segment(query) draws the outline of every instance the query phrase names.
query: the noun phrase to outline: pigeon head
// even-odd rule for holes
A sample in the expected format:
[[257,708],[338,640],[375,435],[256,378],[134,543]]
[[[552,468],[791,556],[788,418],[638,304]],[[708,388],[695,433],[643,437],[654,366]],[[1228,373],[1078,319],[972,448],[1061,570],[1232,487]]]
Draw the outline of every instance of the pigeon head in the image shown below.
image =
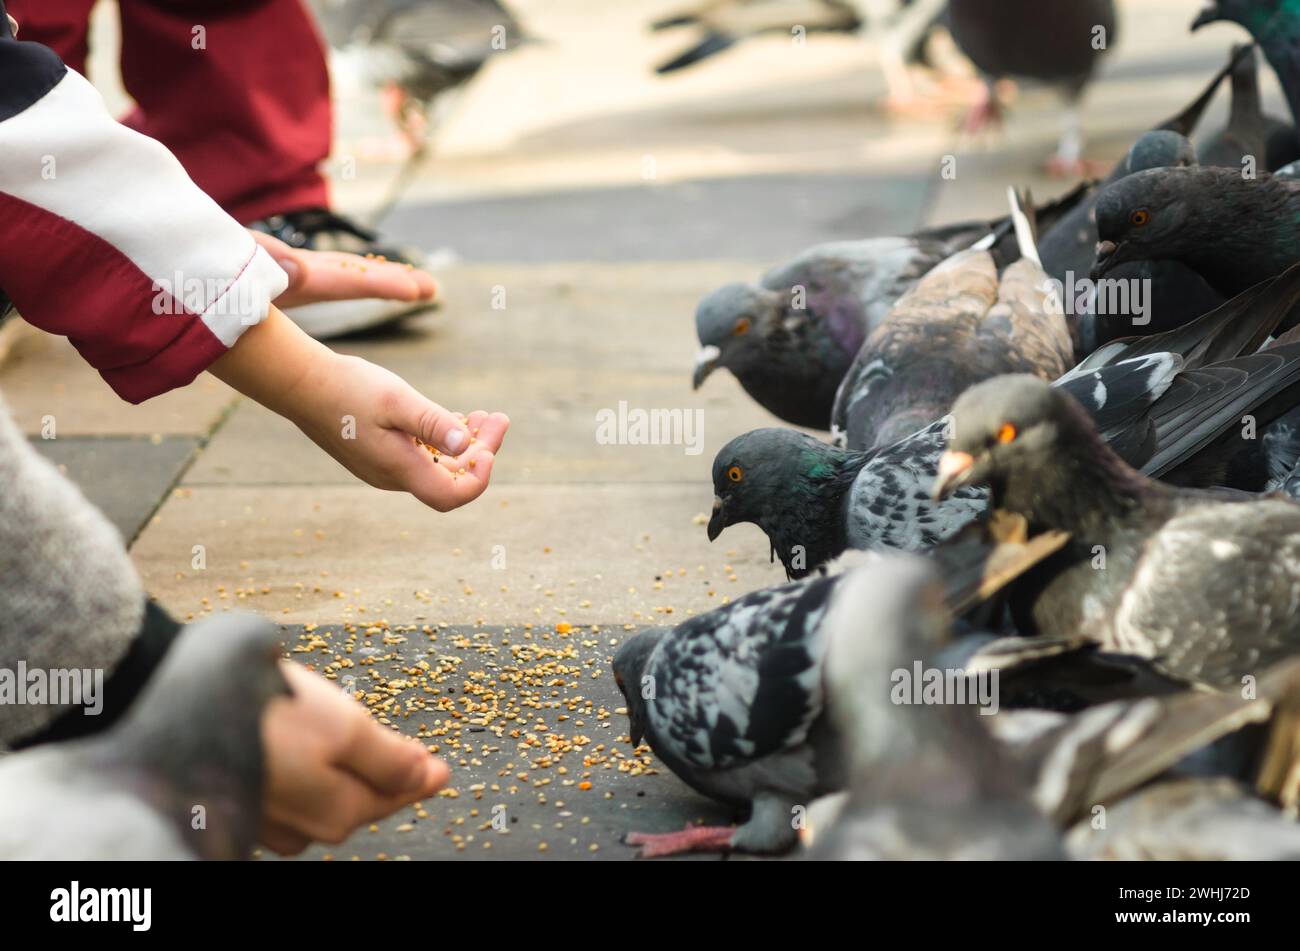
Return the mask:
[[934,492],[935,498],[945,498],[959,487],[988,484],[999,481],[1008,472],[1036,465],[1038,460],[1056,455],[1065,439],[1072,435],[1072,420],[1066,404],[1071,397],[1029,373],[996,377],[971,387],[958,398],[952,410],[948,448],[941,457]]
[[1140,504],[1151,483],[1125,463],[1103,441],[1087,412],[1064,389],[1052,386],[1029,374],[995,377],[967,389],[952,407],[949,446],[940,458],[934,496],[941,499],[963,486],[988,485],[996,508],[1025,516],[1033,528],[1050,528],[1079,533],[1088,533],[1098,520]]
[[1122,262],[1178,258],[1188,241],[1201,241],[1201,234],[1188,232],[1187,224],[1197,201],[1205,197],[1198,187],[1202,180],[1198,173],[1205,170],[1188,168],[1152,168],[1128,176],[1105,188],[1098,197],[1095,209],[1099,241],[1092,276],[1098,279]]
[[781,295],[756,285],[743,283],[731,283],[716,290],[701,300],[696,313],[696,328],[701,349],[697,355],[692,384],[697,389],[716,368],[725,367],[737,374],[762,367],[764,344],[761,336],[780,310]]
[[1123,163],[1124,174],[1129,175],[1149,169],[1171,167],[1189,167],[1197,165],[1197,156],[1193,145],[1187,137],[1171,130],[1158,129],[1149,131],[1140,136],[1130,149]]
[[796,430],[763,427],[730,440],[714,458],[712,475],[715,497],[707,531],[712,542],[730,525],[748,522],[758,525],[768,537],[775,555],[779,556],[790,578],[800,577],[842,551],[841,498],[860,468],[865,455],[837,449]]
[[629,719],[629,735],[634,747],[641,743],[646,731],[646,692],[643,678],[651,655],[662,639],[672,629],[665,627],[656,627],[640,632],[620,646],[613,659],[612,666],[616,685],[624,697]]

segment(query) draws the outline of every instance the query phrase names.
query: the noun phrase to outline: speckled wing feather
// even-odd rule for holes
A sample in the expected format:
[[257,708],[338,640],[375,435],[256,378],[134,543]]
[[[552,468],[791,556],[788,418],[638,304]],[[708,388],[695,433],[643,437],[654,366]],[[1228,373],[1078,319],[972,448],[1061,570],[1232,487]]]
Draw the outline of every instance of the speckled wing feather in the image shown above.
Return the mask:
[[645,671],[655,686],[655,697],[646,701],[647,716],[656,737],[684,762],[698,769],[728,769],[801,744],[822,708],[821,660],[824,648],[821,620],[835,579],[819,577],[751,593],[734,603],[684,622],[657,647]]
[[[987,492],[980,488],[964,488],[938,503],[931,496],[939,459],[947,444],[946,420],[940,419],[895,443],[875,451],[861,469],[849,491],[845,512],[847,541],[852,548],[918,551],[927,549],[953,536],[986,509]],[[1058,383],[1098,420],[1101,431],[1119,438],[1137,431],[1137,422],[1168,389],[1179,369],[1179,361],[1171,355],[1155,354],[1068,376]]]
[[846,510],[848,543],[851,547],[919,551],[932,547],[955,533],[986,509],[987,493],[982,489],[961,489],[948,499],[937,502],[931,497],[939,459],[946,445],[946,423],[940,420],[897,443],[879,450],[863,467],[850,489]]

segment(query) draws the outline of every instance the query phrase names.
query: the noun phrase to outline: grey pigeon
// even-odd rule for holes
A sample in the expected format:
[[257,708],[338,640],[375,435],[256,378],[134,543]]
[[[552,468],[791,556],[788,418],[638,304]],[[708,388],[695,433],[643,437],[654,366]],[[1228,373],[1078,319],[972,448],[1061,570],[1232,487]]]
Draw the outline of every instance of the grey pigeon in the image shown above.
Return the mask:
[[373,86],[393,85],[403,96],[401,110],[425,117],[440,96],[465,85],[497,54],[508,51],[529,40],[519,23],[498,0],[312,0],[312,5],[328,42],[338,51],[331,65],[335,73],[352,74]]
[[108,859],[240,859],[248,856],[260,827],[263,768],[260,722],[265,705],[289,691],[278,669],[280,642],[274,626],[250,616],[226,615],[199,622],[182,631],[149,682],[122,720],[100,736],[38,747],[0,758],[0,857],[11,859],[66,860]]
[[1073,363],[1073,344],[1060,301],[1039,261],[1030,224],[1012,193],[1013,219],[1022,257],[1000,274],[993,254],[979,246],[957,253],[925,274],[892,308],[867,337],[840,385],[832,412],[832,431],[846,446],[862,449],[890,445],[944,414],[958,394],[974,382],[1005,372],[1034,372],[1049,380],[1058,377]]
[[[814,855],[836,858],[1024,857],[1025,844],[1006,832],[1010,813],[1032,831],[1029,849],[1057,853],[1049,843],[1058,835],[1043,817],[1060,827],[1128,826],[1129,796],[1155,778],[1174,779],[1189,758],[1226,739],[1248,738],[1250,729],[1265,725],[1269,753],[1252,752],[1242,773],[1255,775],[1262,792],[1293,796],[1297,763],[1295,709],[1300,697],[1300,661],[1292,660],[1264,672],[1251,695],[1188,690],[1183,682],[1143,680],[1143,688],[1161,696],[1132,695],[1070,714],[1034,709],[1007,709],[1007,672],[1029,681],[1051,681],[1033,669],[1038,638],[1001,638],[986,644],[969,635],[940,648],[946,635],[942,593],[932,568],[918,559],[892,557],[844,575],[825,622],[828,632],[826,667],[828,709],[840,726],[850,763],[850,792],[831,828],[814,827]],[[956,693],[932,705],[899,704],[899,673],[918,670],[942,672],[951,690],[964,681],[966,700],[976,695],[973,683],[1000,672],[992,694],[1001,695],[1002,707],[994,716],[976,716]],[[1259,798],[1251,821],[1282,823],[1282,813]],[[1044,658],[1078,655],[1073,642],[1043,644]],[[1076,662],[1072,673],[1083,682],[1105,668],[1105,660],[1087,670]],[[1132,658],[1113,656],[1113,664],[1132,663]],[[1079,844],[1098,850],[1100,840]]]
[[[1262,353],[1256,352],[1300,298],[1300,268],[1267,285],[1256,288],[1187,325],[1159,335],[1110,343],[1056,382],[1090,413],[1115,452],[1148,474],[1195,486],[1233,484],[1233,476],[1249,473],[1255,479],[1236,486],[1250,492],[1264,490],[1274,444],[1268,440],[1237,440],[1243,415],[1253,413],[1264,435],[1277,417],[1300,403],[1294,387],[1300,352],[1293,344]],[[930,496],[951,422],[941,418],[891,446],[864,451],[842,450],[788,429],[759,429],[735,438],[718,451],[713,464],[714,507],[707,529],[711,541],[732,524],[749,522],[760,526],[790,577],[801,577],[850,548],[923,551],[949,538],[987,508],[982,491],[963,488],[938,503]]]
[[823,625],[827,630],[826,688],[831,716],[843,736],[850,773],[850,792],[831,828],[815,830],[812,857],[824,859],[1063,859],[1060,832],[1032,803],[1026,778],[992,738],[975,708],[946,697],[936,703],[899,703],[899,675],[929,664],[948,636],[942,591],[929,565],[918,559],[893,557],[847,576]]
[[774,415],[795,425],[828,429],[836,390],[865,339],[915,281],[958,249],[972,243],[989,232],[982,226],[946,239],[888,237],[817,245],[764,275],[759,284],[731,283],[711,293],[700,302],[695,318],[700,346],[692,381],[696,389],[720,366],[731,371],[752,398]]
[[937,494],[975,485],[990,485],[993,507],[1026,518],[1032,531],[1061,530],[1072,536],[1063,550],[1016,584],[1011,600],[1018,630],[1055,636],[1083,634],[1113,650],[1151,658],[1158,668],[1179,678],[1226,686],[1300,650],[1300,504],[1280,498],[1243,499],[1161,484],[1135,471],[1106,445],[1089,416],[1067,393],[1024,374],[987,381],[964,393],[953,409],[953,438],[941,462]]
[[825,717],[822,689],[823,629],[820,623],[834,579],[818,578],[748,594],[729,605],[690,619],[675,628],[655,628],[638,633],[620,647],[613,660],[614,678],[627,703],[632,744],[645,740],[660,760],[679,777],[706,796],[749,811],[748,819],[738,827],[689,827],[681,832],[655,836],[632,833],[624,841],[641,847],[646,858],[695,850],[733,850],[764,853],[786,852],[797,843],[797,808],[843,785],[842,765],[833,730]]
[[1077,105],[1102,56],[1116,41],[1116,17],[1113,0],[1076,0],[1067,4],[1047,4],[1037,0],[949,0],[948,26],[956,44],[988,80],[988,98],[968,121],[968,126],[976,127],[999,113],[993,82],[1001,78],[1023,78],[1045,82],[1061,90],[1066,106],[1061,138],[1052,164],[1062,171],[1076,170],[1082,160],[1083,138]]

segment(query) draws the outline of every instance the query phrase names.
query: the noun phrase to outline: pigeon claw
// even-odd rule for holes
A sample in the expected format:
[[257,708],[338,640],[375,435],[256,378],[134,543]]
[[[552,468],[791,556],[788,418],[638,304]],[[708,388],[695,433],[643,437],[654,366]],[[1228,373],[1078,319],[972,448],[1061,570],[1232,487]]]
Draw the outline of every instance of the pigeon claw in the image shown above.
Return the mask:
[[657,858],[696,852],[730,852],[735,831],[735,826],[688,826],[678,832],[658,834],[631,832],[625,836],[624,843],[631,846],[640,846],[638,858]]

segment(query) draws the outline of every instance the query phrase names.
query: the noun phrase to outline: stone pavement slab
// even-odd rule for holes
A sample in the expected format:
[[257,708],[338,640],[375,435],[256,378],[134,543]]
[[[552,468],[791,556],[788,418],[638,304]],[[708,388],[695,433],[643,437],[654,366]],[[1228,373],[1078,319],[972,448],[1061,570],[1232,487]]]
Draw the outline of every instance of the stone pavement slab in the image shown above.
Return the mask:
[[93,368],[83,360],[67,340],[23,324],[23,331],[9,357],[0,366],[0,392],[22,430],[30,435],[41,435],[49,419],[54,420],[56,437],[162,435],[207,436],[238,395],[210,374],[203,374],[189,386],[174,390],[138,405],[129,404],[117,396]]
[[920,211],[938,174],[928,166],[890,176],[813,174],[694,180],[672,183],[574,190],[465,201],[407,204],[388,219],[385,226],[426,246],[450,245],[466,260],[533,261],[695,260],[722,257],[762,260],[786,258],[817,242],[908,233],[918,227]]
[[90,502],[100,509],[117,528],[128,545],[133,541],[198,450],[199,439],[188,436],[148,437],[128,436],[79,437],[64,436],[53,440],[31,438],[32,445],[60,468],[64,474],[78,484]]
[[453,768],[446,791],[359,832],[338,846],[314,846],[303,855],[308,859],[629,859],[635,853],[621,841],[628,831],[669,832],[695,822],[731,822],[730,813],[694,792],[630,744],[622,700],[608,667],[618,644],[634,633],[621,628],[575,629],[418,625],[411,629],[356,626],[286,629],[287,644],[294,659],[327,675],[367,704],[381,722],[419,739]]
[[769,562],[769,543],[755,526],[734,526],[714,544],[708,543],[703,522],[713,496],[709,487],[638,482],[630,484],[496,484],[477,503],[443,515],[406,496],[358,486],[237,486],[183,487],[174,491],[133,546],[132,554],[148,591],[182,619],[228,608],[255,610],[283,623],[335,623],[382,618],[394,623],[674,623],[764,585],[785,582],[782,568]]

